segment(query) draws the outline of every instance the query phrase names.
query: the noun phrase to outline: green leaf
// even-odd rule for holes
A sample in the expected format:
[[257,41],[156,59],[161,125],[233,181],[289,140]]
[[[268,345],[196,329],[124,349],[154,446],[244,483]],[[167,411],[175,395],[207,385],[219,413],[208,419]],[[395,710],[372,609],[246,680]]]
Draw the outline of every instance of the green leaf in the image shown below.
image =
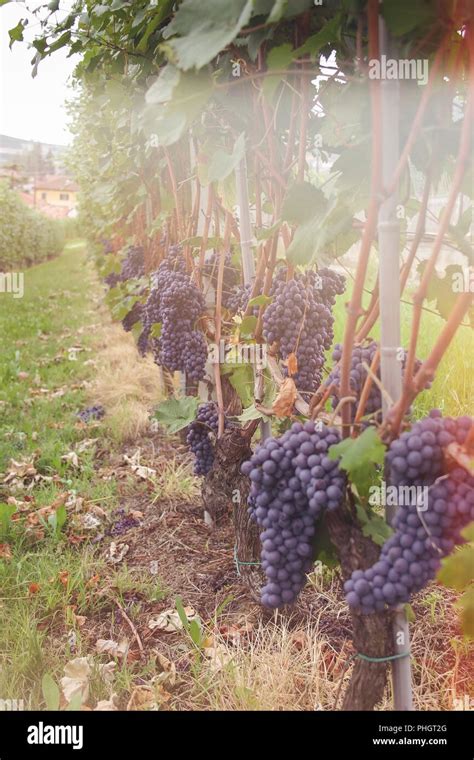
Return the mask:
[[267,19],[267,23],[277,23],[283,16],[288,5],[288,0],[276,0],[271,12]]
[[263,414],[258,410],[256,408],[254,403],[244,410],[242,414],[236,418],[241,422],[245,423],[252,420],[261,419],[265,421],[270,421],[269,417]]
[[238,365],[229,365],[233,368],[226,373],[231,384],[237,393],[244,407],[252,403],[253,395],[254,378],[253,377],[253,370],[250,364],[242,364]]
[[165,49],[169,48],[179,67],[184,71],[194,68],[199,69],[206,65],[228,45],[232,42],[239,32],[249,22],[252,12],[254,0],[200,0],[183,0],[166,31],[166,36],[179,35],[167,42]]
[[53,711],[59,710],[60,702],[60,690],[56,683],[50,674],[48,673],[43,675],[42,682],[42,693],[48,710]]
[[176,433],[189,425],[196,418],[196,412],[200,402],[197,397],[187,396],[177,399],[169,399],[159,404],[154,415],[155,419],[172,434]]
[[438,573],[437,578],[443,585],[461,592],[474,580],[474,545],[466,545],[456,550],[448,557],[443,559],[441,568]]
[[19,41],[23,41],[23,33],[26,25],[29,21],[21,19],[18,23],[16,27],[10,29],[8,33],[10,38],[10,42],[9,47],[11,48],[14,42]]
[[340,458],[339,467],[346,471],[351,482],[356,487],[360,497],[367,497],[371,486],[377,473],[377,467],[381,469],[384,462],[385,448],[374,427],[369,427],[357,438],[348,438],[337,444],[332,445],[328,452],[328,457],[333,460]]
[[250,336],[254,333],[257,323],[257,317],[253,315],[250,315],[243,318],[239,326],[241,335]]
[[259,295],[250,300],[248,305],[253,307],[254,306],[261,306],[270,304],[273,300],[272,296]]
[[208,166],[207,177],[208,184],[215,181],[221,181],[228,177],[233,172],[244,156],[245,150],[245,135],[243,132],[237,139],[231,154],[219,149],[214,153]]
[[386,541],[392,535],[393,531],[384,518],[371,510],[366,510],[360,503],[356,503],[356,510],[358,519],[362,527],[362,534],[372,539],[375,544],[382,546]]
[[325,24],[320,31],[308,38],[303,45],[294,51],[294,57],[300,57],[309,54],[315,57],[327,44],[336,42],[340,37],[341,17],[341,13],[336,13],[336,15]]
[[414,30],[415,28],[424,27],[428,28],[435,22],[437,11],[431,0],[417,0],[417,3],[412,0],[383,0],[381,11],[389,29],[394,36],[398,37]]
[[161,71],[160,74],[156,80],[147,91],[145,97],[147,104],[165,103],[171,99],[174,91],[180,80],[181,72],[176,67],[171,64],[167,64]]
[[313,218],[317,212],[323,211],[327,206],[327,201],[322,191],[307,181],[302,183],[296,183],[290,187],[284,200],[282,211],[282,219],[292,224],[298,225],[303,224]]
[[284,75],[280,74],[271,75],[272,70],[286,70],[290,65],[294,58],[294,52],[293,47],[289,42],[273,48],[272,48],[268,54],[266,61],[267,71],[268,72],[264,80],[262,89],[265,96],[268,100],[272,99],[274,94]]

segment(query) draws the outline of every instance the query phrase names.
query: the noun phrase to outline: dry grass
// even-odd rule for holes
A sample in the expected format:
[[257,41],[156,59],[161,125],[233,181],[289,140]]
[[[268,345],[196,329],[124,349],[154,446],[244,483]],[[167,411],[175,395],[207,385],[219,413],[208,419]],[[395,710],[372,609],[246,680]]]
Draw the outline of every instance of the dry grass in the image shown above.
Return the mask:
[[113,324],[104,328],[97,346],[98,356],[96,377],[90,391],[92,401],[103,405],[106,411],[105,423],[114,439],[119,442],[134,440],[148,428],[150,410],[162,397],[159,370],[150,355],[142,359],[138,354],[133,337],[129,334],[125,333],[121,325]]
[[153,497],[152,504],[159,502],[164,502],[172,504],[175,502],[190,502],[195,501],[200,498],[201,492],[200,481],[193,473],[193,466],[192,459],[188,457],[182,461],[176,456],[170,459],[160,458],[154,462],[154,466],[157,471],[157,475],[153,480]]
[[[213,643],[223,666],[216,669],[211,661],[202,656],[189,693],[183,694],[185,704],[177,705],[178,709],[191,709],[237,711],[245,710],[304,711],[341,709],[342,698],[351,676],[353,651],[350,639],[335,637],[328,628],[328,607],[315,607],[310,616],[302,617],[296,612],[286,619],[280,615],[266,621],[262,619],[250,626],[250,633],[234,637],[221,628],[212,633]],[[412,639],[411,643],[415,710],[456,710],[456,700],[462,702],[466,695],[472,697],[474,691],[472,649],[459,635],[451,604],[456,600],[452,592],[433,585],[417,602],[416,623],[411,627]],[[312,588],[320,587],[335,620],[345,613],[343,601],[335,583],[326,576],[319,578]],[[393,708],[390,678],[384,698],[376,710],[389,711]],[[424,596],[436,594],[438,606],[434,616],[431,612]],[[246,629],[249,618],[238,621],[237,629]]]

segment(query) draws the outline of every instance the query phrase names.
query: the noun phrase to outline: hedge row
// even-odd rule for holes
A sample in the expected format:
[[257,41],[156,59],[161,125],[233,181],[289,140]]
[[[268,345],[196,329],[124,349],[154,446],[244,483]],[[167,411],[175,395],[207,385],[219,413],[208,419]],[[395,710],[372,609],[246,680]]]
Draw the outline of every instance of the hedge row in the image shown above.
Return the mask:
[[55,220],[47,218],[33,209],[25,205],[19,195],[8,187],[6,183],[0,183],[0,271],[8,271],[16,268],[27,267],[59,254],[64,246],[67,230],[67,220]]

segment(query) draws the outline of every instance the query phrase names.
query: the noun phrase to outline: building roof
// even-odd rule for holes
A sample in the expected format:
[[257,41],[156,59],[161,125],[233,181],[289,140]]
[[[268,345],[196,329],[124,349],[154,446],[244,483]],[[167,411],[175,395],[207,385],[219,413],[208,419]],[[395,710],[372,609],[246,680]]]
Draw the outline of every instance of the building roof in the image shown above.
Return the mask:
[[35,205],[33,195],[30,194],[25,192],[20,191],[19,194],[21,198],[26,205],[33,206]]
[[59,175],[46,175],[37,179],[35,185],[35,189],[39,191],[52,190],[70,192],[75,192],[79,191],[79,186],[71,178]]

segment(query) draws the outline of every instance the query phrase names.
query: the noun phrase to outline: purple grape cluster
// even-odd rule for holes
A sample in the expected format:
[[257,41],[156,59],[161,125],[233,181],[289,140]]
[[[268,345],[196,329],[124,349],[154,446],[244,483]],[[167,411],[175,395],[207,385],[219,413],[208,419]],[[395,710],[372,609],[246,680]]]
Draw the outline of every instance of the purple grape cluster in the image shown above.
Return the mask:
[[[223,306],[229,310],[233,314],[241,314],[245,312],[252,292],[252,287],[249,283],[248,285],[241,285],[235,286],[229,291],[223,295]],[[254,308],[252,313],[258,313],[258,308]]]
[[105,284],[109,287],[109,289],[115,288],[119,283],[121,280],[120,274],[116,273],[109,273],[104,279]]
[[458,465],[445,474],[443,449],[450,443],[464,443],[474,421],[470,417],[442,418],[438,410],[433,410],[429,416],[415,423],[410,431],[404,433],[392,443],[386,457],[391,485],[398,486],[399,504],[393,523],[395,533],[384,543],[379,560],[369,569],[355,571],[344,587],[348,605],[368,615],[409,601],[412,595],[422,589],[435,575],[441,564],[441,558],[449,554],[457,544],[462,543],[461,531],[474,517],[474,478]]
[[145,273],[144,264],[144,250],[142,246],[129,246],[125,259],[123,260],[120,275],[120,280],[123,281],[142,277]]
[[[230,251],[225,253],[223,279],[223,302],[226,295],[232,288],[240,283],[241,274],[238,268],[232,261],[232,254]],[[203,273],[212,283],[216,288],[218,279],[219,261],[220,256],[212,253],[207,260],[203,268]]]
[[327,457],[329,448],[341,440],[337,429],[325,427],[311,420],[303,424],[296,422],[280,438],[269,438],[258,446],[250,460],[242,464],[242,473],[250,477],[251,487],[249,502],[250,514],[262,529],[261,538],[262,543],[261,562],[268,581],[261,591],[262,604],[273,609],[294,602],[305,583],[306,576],[312,565],[312,542],[315,534],[317,519],[327,510],[336,509],[342,502],[345,489],[345,477],[338,466],[338,462]]
[[83,422],[86,423],[92,420],[98,420],[104,417],[105,413],[104,408],[100,405],[93,405],[95,406],[88,407],[78,412],[76,416]]
[[114,523],[108,531],[108,535],[113,536],[118,536],[123,534],[132,528],[139,526],[139,521],[131,515],[123,508],[118,508],[113,512]]
[[[368,372],[364,364],[370,367],[380,345],[375,341],[371,340],[365,343],[353,347],[349,377],[350,392],[357,400],[350,404],[352,421],[354,421],[362,391],[365,384]],[[371,386],[368,398],[365,406],[364,415],[381,422],[382,394],[379,386],[374,381]],[[340,398],[341,367],[338,363],[330,373],[325,383],[326,387],[333,386],[331,397],[333,410],[337,408]],[[332,362],[339,363],[342,356],[342,344],[336,344],[332,354]],[[405,351],[402,362],[402,370],[405,369],[407,355]],[[415,373],[421,364],[417,359],[415,366]],[[375,374],[380,381],[380,365]]]
[[218,429],[218,410],[215,402],[207,402],[199,406],[196,418],[189,426],[186,441],[195,457],[194,472],[197,475],[206,475],[212,467],[214,460],[214,452],[213,437],[217,435]]
[[324,269],[317,272],[311,270],[303,274],[298,274],[291,280],[286,282],[281,278],[276,278],[272,291],[275,300],[265,309],[263,320],[263,335],[268,344],[278,343],[280,355],[284,361],[292,353],[296,354],[298,371],[294,376],[295,382],[301,393],[313,393],[320,384],[325,358],[325,351],[332,345],[334,320],[332,312],[336,296],[344,291],[345,281],[341,275],[328,269]]
[[[139,338],[139,350],[143,354],[149,345],[152,349],[156,363],[173,371],[179,370],[187,373],[191,379],[197,381],[203,379],[208,352],[206,339],[202,333],[195,329],[196,320],[205,312],[205,303],[202,293],[191,281],[185,269],[185,263],[179,248],[172,248],[168,256],[151,278],[151,288],[149,296],[144,306],[142,315],[143,331]],[[159,338],[150,339],[152,325],[161,323],[161,333]]]

